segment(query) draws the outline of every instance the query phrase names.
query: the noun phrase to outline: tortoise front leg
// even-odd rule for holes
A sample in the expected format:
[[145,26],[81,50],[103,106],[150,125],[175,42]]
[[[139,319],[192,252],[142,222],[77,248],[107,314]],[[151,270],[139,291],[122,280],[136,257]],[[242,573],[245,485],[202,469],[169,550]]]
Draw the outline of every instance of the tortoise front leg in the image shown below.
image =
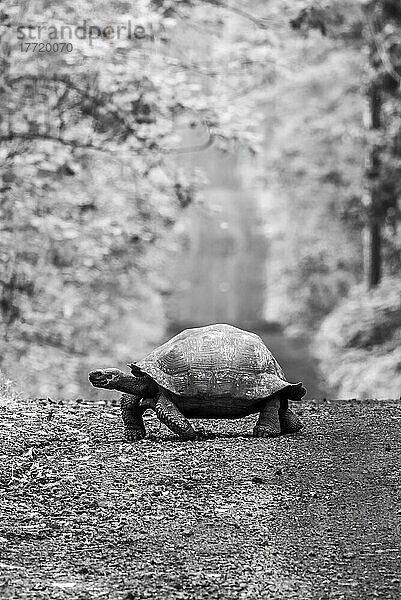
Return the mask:
[[281,430],[279,418],[279,414],[280,400],[279,396],[276,394],[266,401],[262,409],[258,420],[254,428],[253,433],[254,437],[275,437],[280,435]]
[[146,432],[142,416],[146,409],[140,406],[140,398],[137,396],[126,394],[122,394],[120,401],[120,405],[122,417],[124,425],[124,430],[125,436],[128,441],[135,441],[145,438]]
[[154,410],[160,421],[166,425],[170,430],[186,439],[196,439],[197,435],[195,431],[190,423],[167,396],[162,392],[157,400]]
[[279,410],[279,419],[282,433],[294,433],[299,431],[303,426],[301,421],[293,411],[288,408],[288,399],[282,399]]

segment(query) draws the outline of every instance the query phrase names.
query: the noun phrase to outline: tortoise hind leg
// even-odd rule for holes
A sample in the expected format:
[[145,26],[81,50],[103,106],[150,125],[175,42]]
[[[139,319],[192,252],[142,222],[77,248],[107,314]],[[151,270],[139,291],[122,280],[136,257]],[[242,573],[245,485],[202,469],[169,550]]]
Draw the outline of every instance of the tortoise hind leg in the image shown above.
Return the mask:
[[293,411],[288,408],[288,399],[282,399],[279,410],[279,419],[282,433],[294,433],[299,431],[303,426],[302,422]]
[[258,420],[254,428],[253,433],[254,437],[276,437],[280,435],[281,431],[279,417],[280,397],[276,394],[266,401],[262,409]]
[[157,400],[154,410],[159,420],[167,426],[170,430],[186,439],[197,439],[197,434],[190,423],[167,396],[162,393]]
[[120,399],[120,405],[122,417],[124,425],[124,430],[125,436],[128,441],[135,441],[145,438],[146,432],[142,416],[145,409],[140,406],[140,398],[136,396],[127,394],[123,394]]

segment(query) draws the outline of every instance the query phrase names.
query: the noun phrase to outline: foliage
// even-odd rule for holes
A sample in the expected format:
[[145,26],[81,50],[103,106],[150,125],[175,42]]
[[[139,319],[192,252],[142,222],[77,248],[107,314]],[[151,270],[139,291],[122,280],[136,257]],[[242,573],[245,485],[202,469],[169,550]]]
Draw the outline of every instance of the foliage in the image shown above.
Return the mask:
[[[298,21],[292,25],[306,32],[317,28],[326,37],[346,45],[347,52],[362,49],[364,59],[362,92],[366,95],[369,113],[364,125],[371,129],[363,133],[363,153],[366,158],[364,185],[360,185],[360,192],[349,194],[352,203],[342,201],[345,220],[356,225],[371,227],[378,223],[383,246],[382,256],[374,247],[366,245],[366,250],[372,270],[372,256],[379,274],[382,270],[388,278],[377,292],[370,295],[359,287],[352,289],[349,299],[341,303],[323,323],[317,339],[317,351],[322,357],[322,367],[328,382],[343,396],[398,396],[401,388],[401,357],[399,342],[401,335],[400,296],[401,288],[399,280],[401,261],[399,232],[397,228],[400,212],[399,200],[401,195],[400,181],[401,165],[399,114],[400,101],[401,63],[400,43],[401,17],[399,2],[391,0],[359,2],[360,14],[349,11],[349,3],[335,2],[317,12],[318,4],[311,1],[299,15]],[[355,208],[359,204],[360,219],[354,221]],[[375,275],[369,274],[370,285],[374,283]],[[383,259],[383,269],[380,264]]]
[[[238,14],[222,19],[216,4],[214,17],[203,3],[168,2],[139,1],[133,11],[126,2],[80,2],[78,7],[65,0],[56,6],[42,0],[35,3],[11,3],[1,20],[9,26],[2,38],[2,114],[0,129],[2,235],[0,245],[0,300],[3,368],[33,391],[43,395],[78,394],[89,362],[100,359],[121,364],[142,354],[160,338],[163,322],[161,295],[167,284],[163,281],[163,265],[173,241],[172,227],[180,211],[195,199],[200,180],[198,173],[184,173],[176,167],[175,156],[192,149],[181,146],[179,129],[199,127],[206,139],[194,149],[214,144],[226,151],[234,141],[256,151],[258,120],[251,95],[234,96],[240,80],[246,84],[256,75],[243,70],[241,61],[253,61],[257,53],[260,77],[272,69],[262,61],[271,50],[256,31],[248,42],[238,26]],[[127,25],[129,21],[144,28],[145,38],[111,35],[73,37],[73,52],[21,52],[18,26],[25,25],[24,41],[50,40],[50,28],[60,33],[63,27],[80,25],[84,28]],[[204,30],[197,47],[186,31],[189,16]],[[226,55],[232,55],[232,76],[226,77]],[[230,52],[241,38],[241,53]],[[34,27],[28,37],[28,24]]]
[[363,0],[350,3],[338,0],[324,7],[312,0],[304,6],[293,23],[293,27],[306,33],[317,28],[323,34],[337,43],[342,43],[348,52],[361,52],[364,60],[361,90],[365,95],[368,105],[365,110],[365,151],[367,159],[362,211],[365,224],[378,220],[385,228],[384,240],[388,253],[398,253],[398,247],[395,232],[400,213],[399,200],[401,193],[401,157],[399,108],[401,99],[401,46],[400,42],[401,22],[401,10],[398,0]]
[[358,82],[363,72],[360,56],[333,45],[331,41],[316,36],[301,43],[298,60],[303,56],[303,68],[290,78],[286,73],[277,77],[270,104],[271,114],[268,123],[271,130],[264,163],[267,176],[266,186],[274,192],[276,206],[274,218],[282,219],[281,234],[285,239],[286,254],[280,257],[281,305],[281,317],[286,324],[308,332],[317,328],[320,322],[348,292],[352,285],[359,280],[362,270],[362,229],[363,225],[362,180],[364,166],[361,104]]
[[[202,177],[198,170],[178,169],[177,156],[213,146],[224,152],[243,147],[254,154],[263,147],[262,166],[267,186],[277,195],[278,213],[286,215],[285,232],[290,244],[278,278],[285,294],[280,310],[286,323],[311,331],[362,278],[362,229],[378,212],[384,226],[386,273],[399,274],[400,240],[397,230],[400,171],[399,106],[400,97],[399,14],[396,0],[362,1],[336,0],[326,5],[313,1],[228,3],[223,0],[140,0],[134,5],[119,0],[51,3],[41,0],[35,3],[11,3],[0,13],[2,114],[0,121],[1,196],[0,293],[2,369],[40,395],[78,395],[88,366],[99,359],[118,365],[143,353],[161,337],[164,317],[161,298],[167,287],[164,266],[176,241],[173,227],[181,211],[196,200]],[[22,52],[17,26],[31,26],[35,42],[41,25],[43,42],[50,41],[49,25],[59,32],[64,27],[99,27],[99,34],[73,37],[73,52]],[[383,93],[383,126],[380,135],[365,135],[362,119],[362,98],[374,81]],[[365,154],[370,147],[380,153],[380,173],[363,178]],[[118,24],[140,26],[145,36],[115,35]],[[200,140],[189,147],[182,142],[188,129]],[[375,207],[365,193],[377,187]]]
[[[297,60],[305,59],[297,75],[290,77],[286,73],[277,78],[271,103],[274,116],[270,125],[272,132],[265,169],[277,175],[268,177],[269,187],[274,179],[278,210],[287,212],[286,235],[291,239],[289,255],[283,260],[282,275],[286,283],[282,292],[284,321],[298,328],[316,329],[321,321],[363,276],[363,229],[376,219],[382,224],[384,273],[390,277],[401,273],[400,237],[398,232],[401,158],[399,151],[399,109],[400,103],[398,42],[401,23],[396,3],[345,2],[340,0],[324,5],[311,0],[299,4],[299,12],[290,23],[298,35]],[[366,104],[373,82],[382,89],[383,115],[380,132],[375,134],[366,130]],[[367,163],[373,152],[380,156],[380,168],[376,174]],[[388,85],[389,76],[393,78],[393,85]]]
[[322,368],[329,384],[336,388],[341,397],[398,397],[401,389],[401,282],[397,279],[386,279],[376,290],[369,292],[360,287],[356,287],[347,299],[342,302],[323,322],[316,341],[319,354],[322,358]]

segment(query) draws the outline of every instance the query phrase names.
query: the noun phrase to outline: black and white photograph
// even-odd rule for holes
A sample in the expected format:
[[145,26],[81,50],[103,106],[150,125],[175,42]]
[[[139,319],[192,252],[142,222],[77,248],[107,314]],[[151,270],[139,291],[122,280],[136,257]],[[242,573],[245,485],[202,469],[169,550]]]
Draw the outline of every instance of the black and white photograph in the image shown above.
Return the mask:
[[399,600],[401,592],[401,0],[0,0],[0,599],[13,600]]

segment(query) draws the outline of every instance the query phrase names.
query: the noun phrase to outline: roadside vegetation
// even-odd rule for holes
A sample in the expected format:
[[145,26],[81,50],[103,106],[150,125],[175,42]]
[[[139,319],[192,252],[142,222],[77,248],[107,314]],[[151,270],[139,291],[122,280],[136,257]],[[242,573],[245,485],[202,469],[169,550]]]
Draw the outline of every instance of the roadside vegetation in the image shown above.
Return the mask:
[[380,390],[381,397],[401,398],[401,281],[394,279],[387,279],[376,289],[369,293],[363,286],[355,287],[350,294],[323,322],[316,340],[316,350],[321,358],[328,383],[338,390],[338,394],[343,398],[351,397],[364,398],[372,395],[372,390]]
[[[200,168],[181,169],[177,157],[188,154],[196,156],[211,145],[223,152],[257,157],[256,181],[277,198],[273,218],[283,223],[281,234],[287,241],[275,287],[280,295],[281,321],[289,329],[314,337],[318,331],[325,349],[321,367],[341,394],[383,395],[376,383],[390,378],[400,388],[398,355],[392,340],[380,339],[369,349],[374,374],[359,388],[364,349],[357,348],[343,388],[346,346],[325,339],[325,332],[346,328],[348,303],[360,326],[376,330],[387,307],[384,297],[400,277],[400,142],[401,14],[398,0],[336,0],[324,6],[314,0],[241,3],[241,7],[218,0],[145,0],[134,7],[124,2],[79,2],[79,7],[67,0],[52,5],[42,0],[34,3],[12,3],[0,13],[2,117],[0,124],[1,196],[0,281],[0,368],[33,396],[75,397],[87,393],[86,372],[94,362],[124,366],[134,338],[138,358],[159,342],[166,327],[164,299],[175,283],[167,278],[165,265],[186,250],[176,225],[186,208],[200,201],[205,180]],[[40,26],[60,28],[85,21],[106,31],[92,39],[73,38],[73,52],[22,52],[17,25],[31,22],[33,37]],[[105,25],[129,22],[143,26],[145,37],[113,36]],[[358,314],[353,309],[354,297],[363,289],[364,306]],[[186,145],[184,131],[195,133],[196,145]],[[392,293],[393,311],[400,311],[399,299]]]

